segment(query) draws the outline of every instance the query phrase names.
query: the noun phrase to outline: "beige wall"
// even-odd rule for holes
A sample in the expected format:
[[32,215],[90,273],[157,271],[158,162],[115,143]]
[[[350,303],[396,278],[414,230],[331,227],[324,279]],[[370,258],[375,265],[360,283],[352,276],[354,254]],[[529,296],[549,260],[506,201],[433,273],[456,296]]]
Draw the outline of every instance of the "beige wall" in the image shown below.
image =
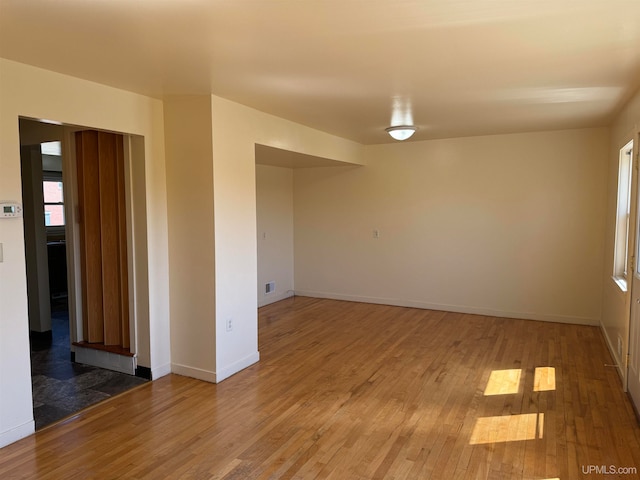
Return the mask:
[[172,370],[208,381],[218,382],[258,361],[257,318],[256,168],[255,161],[256,144],[360,165],[362,149],[361,145],[213,96],[167,97],[165,104],[165,134],[166,138],[170,265]]
[[[257,349],[257,299],[256,295],[257,275],[255,145],[259,144],[305,154],[357,164],[362,163],[362,147],[357,143],[337,137],[213,96],[212,107],[213,177],[215,237],[216,319],[216,379],[219,381],[257,361],[259,357]],[[229,319],[233,324],[233,331],[227,331],[225,327]]]
[[[170,371],[166,178],[165,171],[162,103],[157,100],[6,60],[0,59],[0,182],[0,200],[21,201],[19,117],[53,120],[73,125],[80,125],[143,136],[144,165],[134,165],[134,208],[137,213],[137,222],[144,222],[148,255],[147,270],[140,275],[148,277],[148,317],[138,328],[139,364],[151,367],[154,378]],[[0,242],[3,246],[4,259],[0,266],[0,446],[33,432],[33,419],[31,389],[23,228],[22,219],[0,220]]]
[[[293,267],[293,169],[263,165],[256,165],[257,263],[258,270],[257,274],[258,278],[257,290],[258,306],[263,306],[293,295],[294,286]],[[276,290],[265,295],[265,283],[275,281]]]
[[[600,322],[607,167],[608,129],[589,129],[463,138],[365,147],[366,168],[299,169],[294,172],[295,288],[298,294],[543,320],[596,324]],[[373,229],[379,230],[379,239],[373,238]]]
[[[608,153],[608,172],[606,237],[605,248],[603,280],[603,300],[602,325],[604,333],[621,375],[625,377],[627,373],[626,369],[622,368],[623,361],[628,351],[630,295],[622,291],[612,279],[615,235],[615,216],[617,200],[617,189],[619,154],[620,149],[631,140],[637,141],[640,130],[640,90],[625,106],[617,116],[611,128],[611,141]],[[622,345],[622,353],[618,353],[618,338]]]
[[211,101],[210,96],[175,96],[164,99],[165,135],[167,174],[169,228],[171,310],[171,359],[173,372],[213,381],[215,377],[215,295],[214,224]]

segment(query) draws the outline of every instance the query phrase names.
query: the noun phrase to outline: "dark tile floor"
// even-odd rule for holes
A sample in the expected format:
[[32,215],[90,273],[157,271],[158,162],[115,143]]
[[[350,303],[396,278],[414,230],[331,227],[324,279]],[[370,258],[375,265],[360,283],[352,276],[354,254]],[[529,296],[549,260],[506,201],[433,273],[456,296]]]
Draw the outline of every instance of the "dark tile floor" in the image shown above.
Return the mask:
[[129,375],[82,364],[70,362],[69,324],[68,313],[65,309],[59,307],[52,310],[52,338],[31,338],[31,356],[34,416],[37,430],[84,408],[146,382],[147,380]]

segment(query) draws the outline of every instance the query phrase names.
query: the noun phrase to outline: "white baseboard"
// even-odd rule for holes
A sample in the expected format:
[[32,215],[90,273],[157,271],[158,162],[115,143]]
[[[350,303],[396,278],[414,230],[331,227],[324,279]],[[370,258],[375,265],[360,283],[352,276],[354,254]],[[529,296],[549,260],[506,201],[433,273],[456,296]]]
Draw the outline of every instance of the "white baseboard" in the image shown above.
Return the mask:
[[600,323],[599,319],[593,318],[540,313],[507,311],[474,306],[439,304],[411,300],[351,295],[334,293],[300,290],[295,290],[295,296],[301,296],[377,304],[451,312],[482,315],[499,317],[552,322],[583,325],[598,326]]
[[194,367],[178,364],[172,364],[172,372],[176,374],[186,376],[213,383],[219,383],[225,379],[254,364],[259,361],[259,352],[256,352],[226,367],[220,369],[215,372]]
[[612,341],[603,325],[601,323],[600,327],[602,332],[605,339],[605,342],[615,363],[616,367],[615,367],[622,382],[623,386],[623,389],[626,393],[627,389],[626,381],[623,369],[621,363],[621,359],[618,358],[615,345]]
[[258,308],[277,302],[290,297],[294,296],[294,290],[288,290],[288,291],[275,295],[267,295],[262,298],[258,303]]
[[4,432],[0,433],[0,448],[4,447],[21,439],[33,434],[35,431],[35,422],[32,420],[30,421]]
[[260,355],[258,350],[250,355],[226,367],[217,370],[216,375],[216,383],[218,383],[229,377],[254,364],[259,361]]
[[172,366],[169,362],[165,364],[160,366],[154,367],[151,370],[151,379],[154,380],[161,377],[165,376],[171,373],[172,371]]
[[201,380],[212,383],[216,383],[216,376],[215,372],[179,364],[171,363],[171,371],[176,374],[193,378]]

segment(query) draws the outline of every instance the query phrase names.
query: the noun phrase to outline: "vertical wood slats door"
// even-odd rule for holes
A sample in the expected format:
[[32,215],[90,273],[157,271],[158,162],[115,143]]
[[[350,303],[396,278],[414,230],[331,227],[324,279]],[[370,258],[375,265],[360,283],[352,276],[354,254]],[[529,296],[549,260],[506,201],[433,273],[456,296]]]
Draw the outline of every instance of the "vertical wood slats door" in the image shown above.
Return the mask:
[[120,318],[121,346],[125,348],[130,348],[129,307],[128,261],[127,256],[127,239],[126,216],[125,185],[124,156],[124,149],[123,151],[124,139],[120,136],[120,140],[116,151],[117,155],[116,170],[117,208],[118,230],[118,256],[120,263],[119,267],[120,309]]
[[78,180],[81,265],[83,284],[83,322],[85,340],[90,343],[101,343],[129,348],[128,282],[127,273],[126,228],[123,139],[122,135],[95,131],[76,132],[76,153]]

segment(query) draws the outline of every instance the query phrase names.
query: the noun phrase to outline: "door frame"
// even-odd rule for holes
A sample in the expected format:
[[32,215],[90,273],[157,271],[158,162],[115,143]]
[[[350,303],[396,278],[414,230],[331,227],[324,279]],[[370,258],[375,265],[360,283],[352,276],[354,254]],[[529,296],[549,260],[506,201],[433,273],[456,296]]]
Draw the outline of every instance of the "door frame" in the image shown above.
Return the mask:
[[[626,332],[626,341],[624,345],[623,355],[621,359],[623,363],[622,367],[623,375],[623,391],[628,392],[630,363],[629,361],[632,344],[632,340],[631,335],[634,310],[634,299],[636,296],[640,297],[640,292],[635,292],[634,286],[636,275],[640,283],[640,242],[640,190],[639,186],[640,166],[640,131],[634,131],[632,138],[633,143],[632,150],[632,177],[631,204],[628,247],[629,255],[629,277],[627,296],[629,304],[628,313],[628,317],[625,328]],[[640,335],[640,328],[637,333]]]
[[[82,313],[82,281],[80,253],[80,230],[78,222],[78,205],[79,201],[77,171],[77,163],[75,143],[75,133],[84,130],[101,130],[90,127],[77,127],[64,125],[62,147],[63,169],[63,184],[68,186],[65,190],[65,233],[67,241],[68,298],[69,306],[71,351],[76,352],[72,342],[79,342],[85,340],[83,328]],[[109,132],[122,135],[124,142],[125,190],[126,222],[127,253],[128,291],[129,300],[128,305],[129,311],[130,351],[136,356],[138,349],[138,320],[136,304],[139,299],[138,290],[136,286],[134,262],[136,255],[136,243],[134,239],[132,172],[133,155],[132,150],[132,136],[128,134],[119,132]]]

